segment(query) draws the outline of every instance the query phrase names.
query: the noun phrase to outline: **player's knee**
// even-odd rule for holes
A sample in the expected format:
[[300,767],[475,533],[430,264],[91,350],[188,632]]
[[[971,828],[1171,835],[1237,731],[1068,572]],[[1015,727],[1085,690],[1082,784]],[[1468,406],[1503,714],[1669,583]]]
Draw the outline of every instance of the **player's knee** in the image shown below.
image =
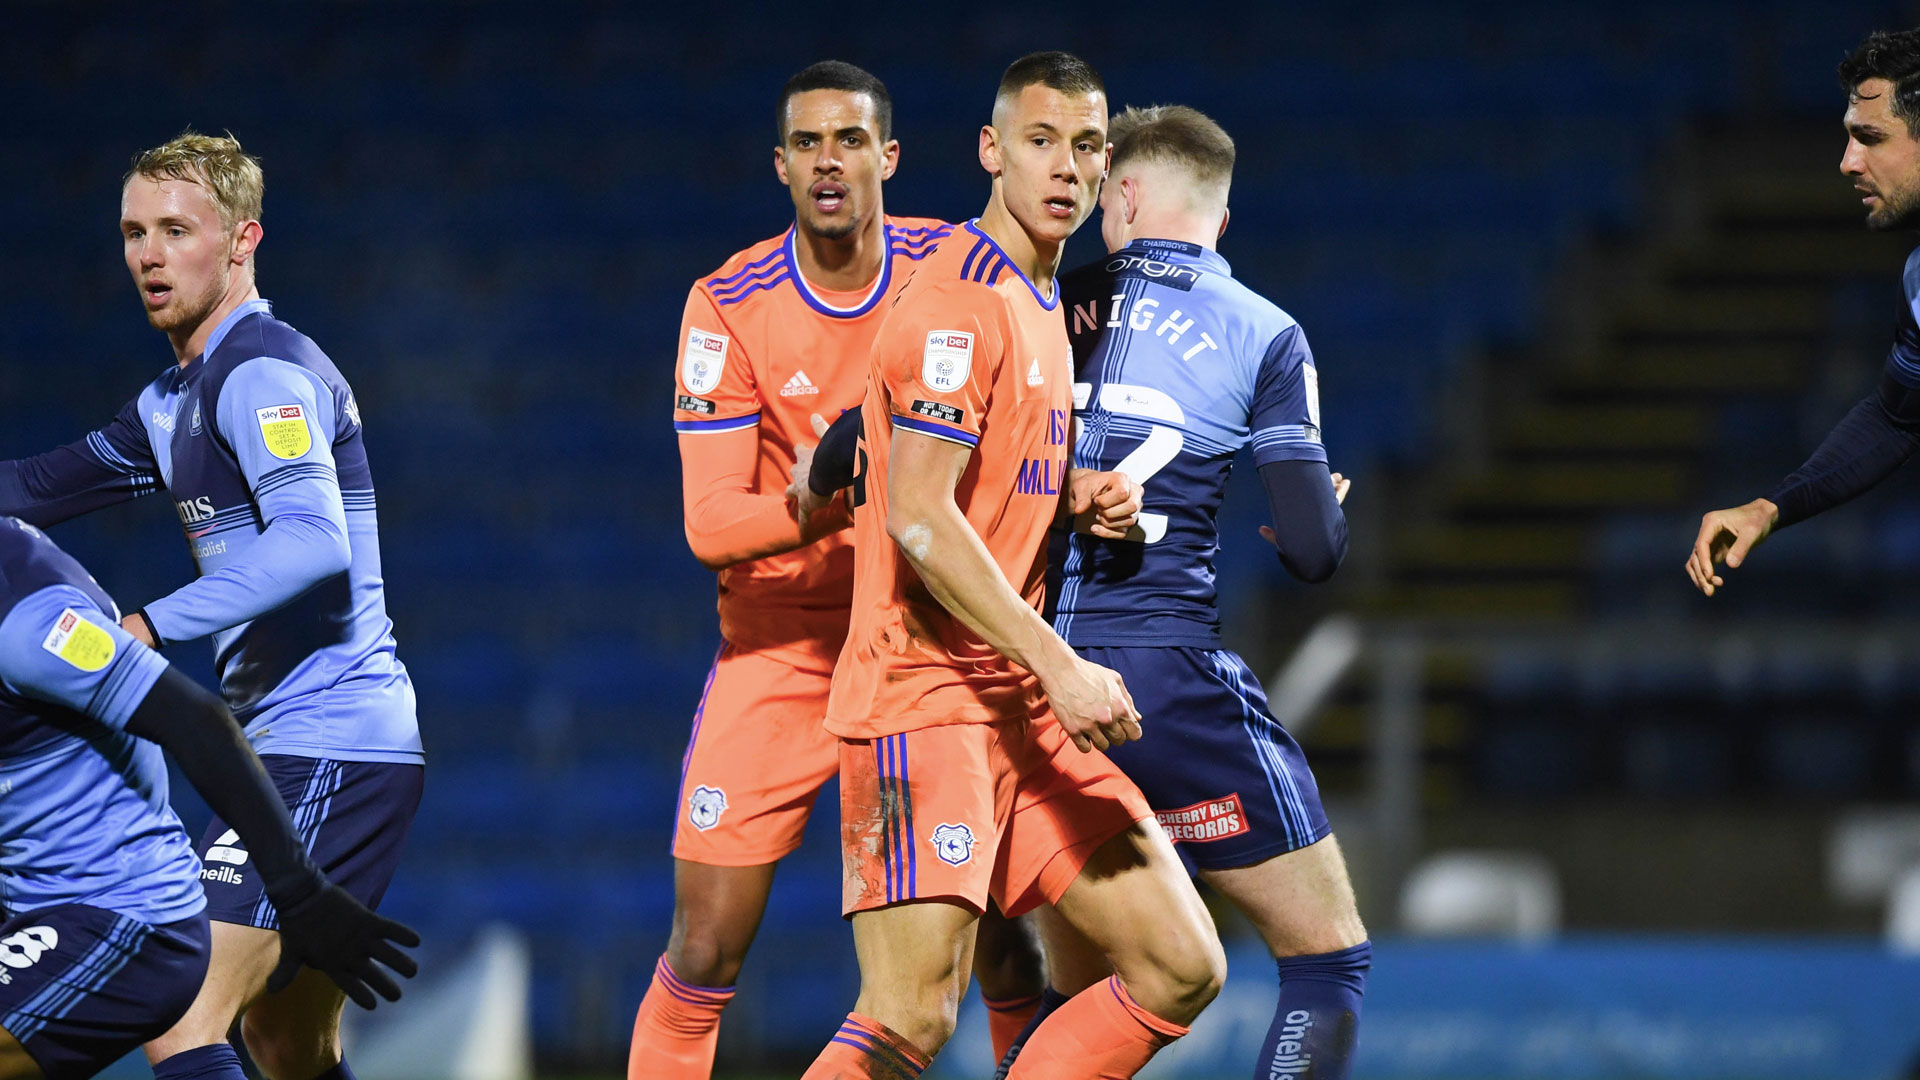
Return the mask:
[[694,986],[720,988],[734,985],[745,956],[745,948],[730,945],[726,936],[709,927],[690,924],[682,934],[676,936],[669,946],[667,960],[677,978]]
[[926,996],[912,1002],[901,1002],[893,1021],[882,1020],[885,1024],[912,1043],[923,1053],[930,1057],[938,1053],[952,1035],[957,1024],[958,1002],[949,997]]
[[1187,1015],[1182,1021],[1198,1015],[1219,993],[1226,977],[1226,962],[1223,949],[1216,934],[1209,933],[1200,947],[1185,954],[1170,966],[1169,970],[1176,999]]
[[951,1037],[956,1026],[960,999],[959,984],[950,977],[936,979],[930,978],[912,988],[894,981],[885,993],[871,993],[864,988],[855,1010],[873,1018],[911,1043],[928,1056],[936,1054]]
[[1146,948],[1115,964],[1122,981],[1141,1007],[1168,1020],[1183,1024],[1191,1021],[1218,995],[1226,976],[1226,962],[1222,946],[1210,920],[1195,917],[1188,926],[1170,926],[1146,944]]
[[1002,1000],[1027,997],[1040,992],[1046,980],[1046,965],[1038,940],[1025,923],[1017,920],[983,920],[980,925],[975,954],[974,974],[982,995],[988,999]]

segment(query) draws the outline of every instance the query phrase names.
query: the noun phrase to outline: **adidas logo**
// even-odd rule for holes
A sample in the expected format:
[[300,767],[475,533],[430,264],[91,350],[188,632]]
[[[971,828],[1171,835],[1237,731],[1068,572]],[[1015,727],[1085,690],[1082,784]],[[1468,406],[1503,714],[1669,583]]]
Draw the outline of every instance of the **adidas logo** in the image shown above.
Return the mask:
[[781,396],[787,397],[820,393],[819,388],[809,380],[804,371],[796,371],[794,375],[787,381],[780,391]]
[[1037,358],[1035,358],[1026,377],[1027,384],[1030,386],[1039,386],[1045,381]]

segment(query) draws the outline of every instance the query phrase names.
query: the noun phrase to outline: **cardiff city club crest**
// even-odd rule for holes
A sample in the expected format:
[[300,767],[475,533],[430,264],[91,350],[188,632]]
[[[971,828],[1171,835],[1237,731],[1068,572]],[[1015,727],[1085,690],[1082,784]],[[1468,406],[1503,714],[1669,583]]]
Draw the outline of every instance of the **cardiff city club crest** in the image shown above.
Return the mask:
[[715,826],[728,804],[723,790],[705,786],[697,786],[688,798],[690,822],[700,831],[705,831]]
[[936,827],[930,838],[935,847],[937,856],[950,865],[959,866],[970,860],[976,839],[967,824],[943,824]]

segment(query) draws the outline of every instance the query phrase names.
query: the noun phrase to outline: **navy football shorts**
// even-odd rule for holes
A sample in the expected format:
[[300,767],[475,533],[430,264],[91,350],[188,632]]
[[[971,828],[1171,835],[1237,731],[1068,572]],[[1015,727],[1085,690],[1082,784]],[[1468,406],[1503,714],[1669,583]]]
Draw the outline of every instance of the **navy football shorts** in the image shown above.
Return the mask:
[[[331,880],[374,910],[391,882],[424,788],[424,766],[404,763],[352,762],[269,754],[260,758],[288,808],[296,831],[316,863]],[[279,922],[243,842],[217,815],[204,835],[199,851],[203,866],[200,881],[207,895],[210,920],[276,930]]]
[[1270,712],[1264,690],[1240,657],[1229,651],[1173,646],[1153,647],[1078,647],[1081,657],[1120,672],[1144,721],[1144,739],[1109,749],[1108,755],[1141,789],[1190,870],[1238,869],[1313,844],[1331,832],[1316,784],[1300,747]]
[[9,918],[0,928],[0,1026],[19,1041],[49,1080],[89,1077],[168,1030],[185,1014],[200,990],[208,965],[211,938],[205,914],[156,926],[102,908],[71,904],[37,909]]

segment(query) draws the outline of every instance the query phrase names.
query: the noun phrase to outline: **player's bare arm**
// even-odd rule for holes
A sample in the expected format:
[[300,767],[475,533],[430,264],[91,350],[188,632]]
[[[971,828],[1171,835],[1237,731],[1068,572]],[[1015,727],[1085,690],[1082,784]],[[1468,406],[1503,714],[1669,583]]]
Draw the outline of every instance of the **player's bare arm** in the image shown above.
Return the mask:
[[1048,623],[1012,588],[957,505],[953,492],[973,453],[968,446],[897,429],[892,436],[887,530],[933,595],[946,609],[1004,656],[1036,674],[1065,730],[1084,753],[1141,737],[1140,719],[1120,676],[1111,670],[1080,659]]

